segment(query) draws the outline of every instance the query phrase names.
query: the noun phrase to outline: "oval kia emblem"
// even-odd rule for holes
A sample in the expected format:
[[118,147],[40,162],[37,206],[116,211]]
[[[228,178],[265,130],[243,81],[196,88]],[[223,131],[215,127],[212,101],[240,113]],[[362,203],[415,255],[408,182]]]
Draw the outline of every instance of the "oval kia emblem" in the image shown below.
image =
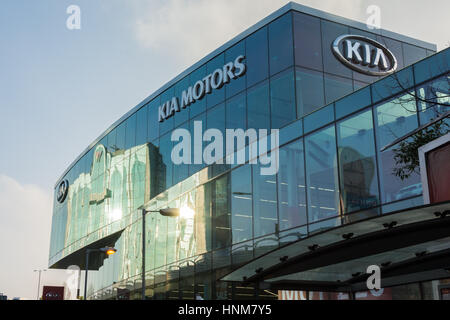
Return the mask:
[[397,60],[391,51],[382,44],[374,40],[367,37],[356,35],[341,35],[332,43],[332,51],[338,60],[351,69],[360,73],[372,76],[383,76],[391,74],[397,70],[398,65]]
[[61,181],[58,187],[57,196],[57,200],[59,203],[63,203],[65,200],[68,192],[69,184],[68,179],[67,181],[66,179]]

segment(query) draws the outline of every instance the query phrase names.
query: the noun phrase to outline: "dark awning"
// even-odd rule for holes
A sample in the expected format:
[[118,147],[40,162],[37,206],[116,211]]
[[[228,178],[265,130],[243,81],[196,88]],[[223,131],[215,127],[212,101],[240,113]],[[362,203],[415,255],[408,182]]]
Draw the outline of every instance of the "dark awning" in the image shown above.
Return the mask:
[[[66,256],[48,268],[55,269],[67,269],[69,266],[76,265],[80,267],[80,269],[85,269],[86,259],[86,253],[87,249],[97,249],[105,247],[113,247],[121,235],[123,230],[114,233],[90,244]],[[89,258],[89,270],[97,270],[103,265],[103,261],[107,258],[106,254],[99,252],[91,252]]]
[[243,284],[255,283],[273,288],[332,291],[352,290],[363,289],[367,278],[366,270],[369,265],[379,265],[382,271],[382,286],[390,286],[403,283],[450,277],[450,273],[446,269],[450,268],[450,202],[411,208],[330,229],[286,245],[272,251],[249,262],[220,279],[226,281],[239,282]]

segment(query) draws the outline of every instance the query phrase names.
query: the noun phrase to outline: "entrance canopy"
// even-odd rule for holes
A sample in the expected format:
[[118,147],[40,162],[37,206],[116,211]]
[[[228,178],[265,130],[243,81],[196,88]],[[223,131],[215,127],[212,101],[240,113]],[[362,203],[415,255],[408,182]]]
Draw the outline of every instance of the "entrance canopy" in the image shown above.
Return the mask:
[[[85,270],[86,268],[86,255],[87,249],[98,249],[106,247],[113,247],[117,241],[120,237],[123,231],[123,229],[88,245],[68,255],[54,264],[49,267],[55,269],[66,269],[72,265],[76,265],[80,267],[80,269]],[[107,254],[96,252],[91,252],[89,259],[89,271],[97,271],[103,265],[103,261],[107,258]]]
[[336,291],[348,291],[367,290],[366,281],[369,275],[366,271],[368,266],[377,264],[381,269],[381,286],[386,287],[407,283],[450,277],[450,202],[416,207],[333,228],[278,248],[247,263],[220,279],[244,284],[257,283],[263,288],[295,290]]

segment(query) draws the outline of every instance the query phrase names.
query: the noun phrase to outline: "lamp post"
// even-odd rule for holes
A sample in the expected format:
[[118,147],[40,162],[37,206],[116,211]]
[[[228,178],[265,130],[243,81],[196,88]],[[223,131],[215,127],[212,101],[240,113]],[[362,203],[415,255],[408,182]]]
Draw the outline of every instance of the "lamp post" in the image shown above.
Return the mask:
[[89,261],[89,256],[91,252],[102,252],[109,256],[113,254],[117,251],[114,247],[103,247],[105,248],[100,248],[96,249],[90,248],[86,249],[86,254],[85,277],[84,296],[84,298],[82,299],[87,300],[87,281],[88,277]]
[[32,272],[39,272],[38,284],[37,293],[37,300],[39,300],[40,283],[41,279],[41,272],[44,271],[44,272],[48,270],[46,269],[38,269],[40,270],[35,270]]
[[145,257],[146,253],[145,250],[145,245],[146,241],[145,238],[145,217],[147,213],[158,213],[162,215],[162,216],[171,217],[176,217],[180,215],[180,209],[176,208],[166,208],[168,209],[155,210],[151,210],[141,209],[142,215],[142,289],[141,287],[142,293],[142,300],[146,299],[145,291],[146,287],[145,284]]

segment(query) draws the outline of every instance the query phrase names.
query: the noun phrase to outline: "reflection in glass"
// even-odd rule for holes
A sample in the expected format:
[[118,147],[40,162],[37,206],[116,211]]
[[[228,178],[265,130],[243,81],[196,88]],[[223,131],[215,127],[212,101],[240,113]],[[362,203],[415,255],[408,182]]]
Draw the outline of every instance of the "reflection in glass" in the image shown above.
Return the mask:
[[306,213],[306,191],[305,180],[304,163],[303,140],[300,139],[290,144],[285,146],[280,149],[280,166],[278,174],[279,213],[279,222],[280,230],[283,230],[306,224],[307,220]]
[[372,111],[368,110],[346,120],[339,122],[337,127],[338,135],[338,148],[340,171],[341,191],[341,195],[345,213],[356,211],[372,207],[378,205],[378,187],[373,126]]
[[[421,100],[418,100],[418,106],[421,126],[438,117],[448,111],[449,111],[450,101],[450,76],[446,75],[446,76],[436,79],[418,88],[417,93]],[[447,124],[450,125],[450,119],[447,117]]]
[[163,187],[163,191],[171,186],[172,186],[173,170],[173,163],[171,157],[171,155],[173,144],[171,140],[171,133],[168,133],[160,138],[160,146],[159,151],[161,155],[162,159],[162,164],[161,168],[163,172],[160,173],[165,173],[165,175],[159,175],[164,179],[159,184]]
[[[377,146],[379,150],[390,143],[399,138],[412,131],[418,127],[418,123],[416,111],[416,102],[409,94],[405,94],[380,105],[374,109],[376,115],[375,119],[376,127]],[[415,173],[408,179],[402,180],[394,174],[393,169],[396,165],[394,157],[395,155],[394,149],[399,146],[395,146],[379,153],[380,189],[383,203],[394,201],[421,194],[422,188],[419,176]]]
[[213,214],[212,218],[213,224],[213,248],[215,249],[227,247],[231,244],[231,221],[229,205],[230,204],[229,197],[230,193],[229,191],[230,185],[228,174],[219,178],[211,183],[212,191],[212,210]]
[[253,175],[253,186],[254,226],[254,236],[256,237],[274,233],[278,231],[277,199],[276,175],[261,175],[260,172],[261,165],[252,165]]
[[339,213],[339,191],[337,165],[335,135],[335,127],[331,126],[305,138],[306,165],[307,181],[308,209],[309,223],[335,216]]

